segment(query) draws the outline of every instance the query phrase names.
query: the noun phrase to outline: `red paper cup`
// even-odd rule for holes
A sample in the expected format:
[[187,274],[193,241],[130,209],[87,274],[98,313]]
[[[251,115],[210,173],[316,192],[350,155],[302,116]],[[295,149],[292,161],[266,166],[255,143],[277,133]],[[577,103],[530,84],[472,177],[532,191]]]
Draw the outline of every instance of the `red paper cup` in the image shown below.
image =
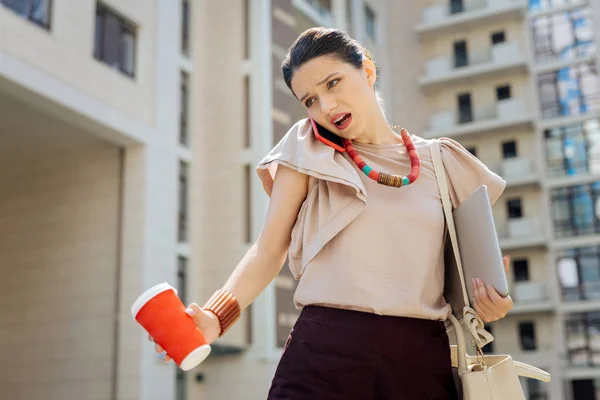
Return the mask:
[[193,368],[205,360],[211,350],[202,333],[197,327],[190,316],[185,313],[185,307],[177,295],[177,291],[172,286],[165,282],[152,287],[139,296],[132,306],[131,311],[133,317],[152,337],[166,352],[182,370],[187,371]]

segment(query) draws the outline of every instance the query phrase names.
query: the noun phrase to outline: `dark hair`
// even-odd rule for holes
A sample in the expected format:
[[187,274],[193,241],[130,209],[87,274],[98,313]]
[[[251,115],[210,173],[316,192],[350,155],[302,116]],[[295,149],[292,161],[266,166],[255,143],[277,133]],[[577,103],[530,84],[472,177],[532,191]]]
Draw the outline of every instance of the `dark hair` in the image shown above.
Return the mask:
[[290,48],[282,64],[282,71],[285,82],[289,89],[293,91],[291,87],[291,82],[294,71],[305,63],[317,57],[325,55],[332,55],[336,57],[340,60],[360,69],[363,64],[363,56],[373,61],[371,54],[357,41],[341,30],[321,27],[315,27],[304,31],[296,40]]

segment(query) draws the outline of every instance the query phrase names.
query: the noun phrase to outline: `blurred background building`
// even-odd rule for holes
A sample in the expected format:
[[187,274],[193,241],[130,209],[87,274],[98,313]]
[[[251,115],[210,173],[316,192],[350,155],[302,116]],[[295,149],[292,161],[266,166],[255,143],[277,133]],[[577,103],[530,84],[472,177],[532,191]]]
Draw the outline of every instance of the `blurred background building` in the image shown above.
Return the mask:
[[426,138],[445,136],[454,138],[507,180],[508,187],[493,209],[503,252],[512,257],[509,279],[516,306],[509,316],[489,327],[496,338],[489,349],[549,370],[553,376],[552,384],[523,381],[529,399],[600,400],[600,81],[597,73],[600,3],[589,0],[437,0],[433,1],[337,0],[0,0],[0,281],[6,285],[0,296],[0,398],[9,400],[264,399],[288,333],[298,314],[291,301],[296,284],[286,267],[226,336],[214,343],[212,357],[186,374],[160,361],[128,310],[132,302],[145,288],[165,280],[177,285],[185,302],[204,302],[225,280],[259,234],[269,201],[254,173],[255,165],[305,113],[281,78],[280,63],[297,34],[312,26],[342,27],[372,51],[381,70],[380,85],[388,120]]

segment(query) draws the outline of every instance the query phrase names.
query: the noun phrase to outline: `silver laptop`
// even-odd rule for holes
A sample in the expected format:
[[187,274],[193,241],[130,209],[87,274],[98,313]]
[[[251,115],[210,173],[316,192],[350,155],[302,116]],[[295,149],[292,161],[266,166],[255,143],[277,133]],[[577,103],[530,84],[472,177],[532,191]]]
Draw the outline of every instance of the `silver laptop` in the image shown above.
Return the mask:
[[460,204],[458,208],[453,211],[453,215],[457,234],[460,253],[469,299],[473,304],[472,279],[476,277],[480,278],[486,283],[494,287],[501,296],[506,296],[508,292],[508,286],[502,260],[502,255],[499,244],[489,200],[487,187],[483,184],[467,199]]

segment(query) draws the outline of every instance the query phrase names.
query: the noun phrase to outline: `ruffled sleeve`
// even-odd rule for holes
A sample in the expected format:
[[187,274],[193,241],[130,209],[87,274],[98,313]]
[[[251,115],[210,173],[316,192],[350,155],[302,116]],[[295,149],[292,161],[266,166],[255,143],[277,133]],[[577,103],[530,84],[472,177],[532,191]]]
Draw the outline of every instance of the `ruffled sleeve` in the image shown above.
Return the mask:
[[341,153],[317,140],[312,132],[312,128],[309,119],[304,119],[299,121],[291,128],[281,140],[259,163],[256,170],[266,194],[270,196],[272,191],[274,180],[278,165],[289,167],[314,178],[353,187],[360,198],[366,196],[366,191],[362,183],[350,164]]
[[503,192],[506,185],[505,181],[457,142],[448,138],[441,138],[440,140],[442,159],[449,183],[451,200],[454,208],[458,207],[459,204],[466,199],[478,188],[482,185],[487,185],[491,205],[495,203]]

